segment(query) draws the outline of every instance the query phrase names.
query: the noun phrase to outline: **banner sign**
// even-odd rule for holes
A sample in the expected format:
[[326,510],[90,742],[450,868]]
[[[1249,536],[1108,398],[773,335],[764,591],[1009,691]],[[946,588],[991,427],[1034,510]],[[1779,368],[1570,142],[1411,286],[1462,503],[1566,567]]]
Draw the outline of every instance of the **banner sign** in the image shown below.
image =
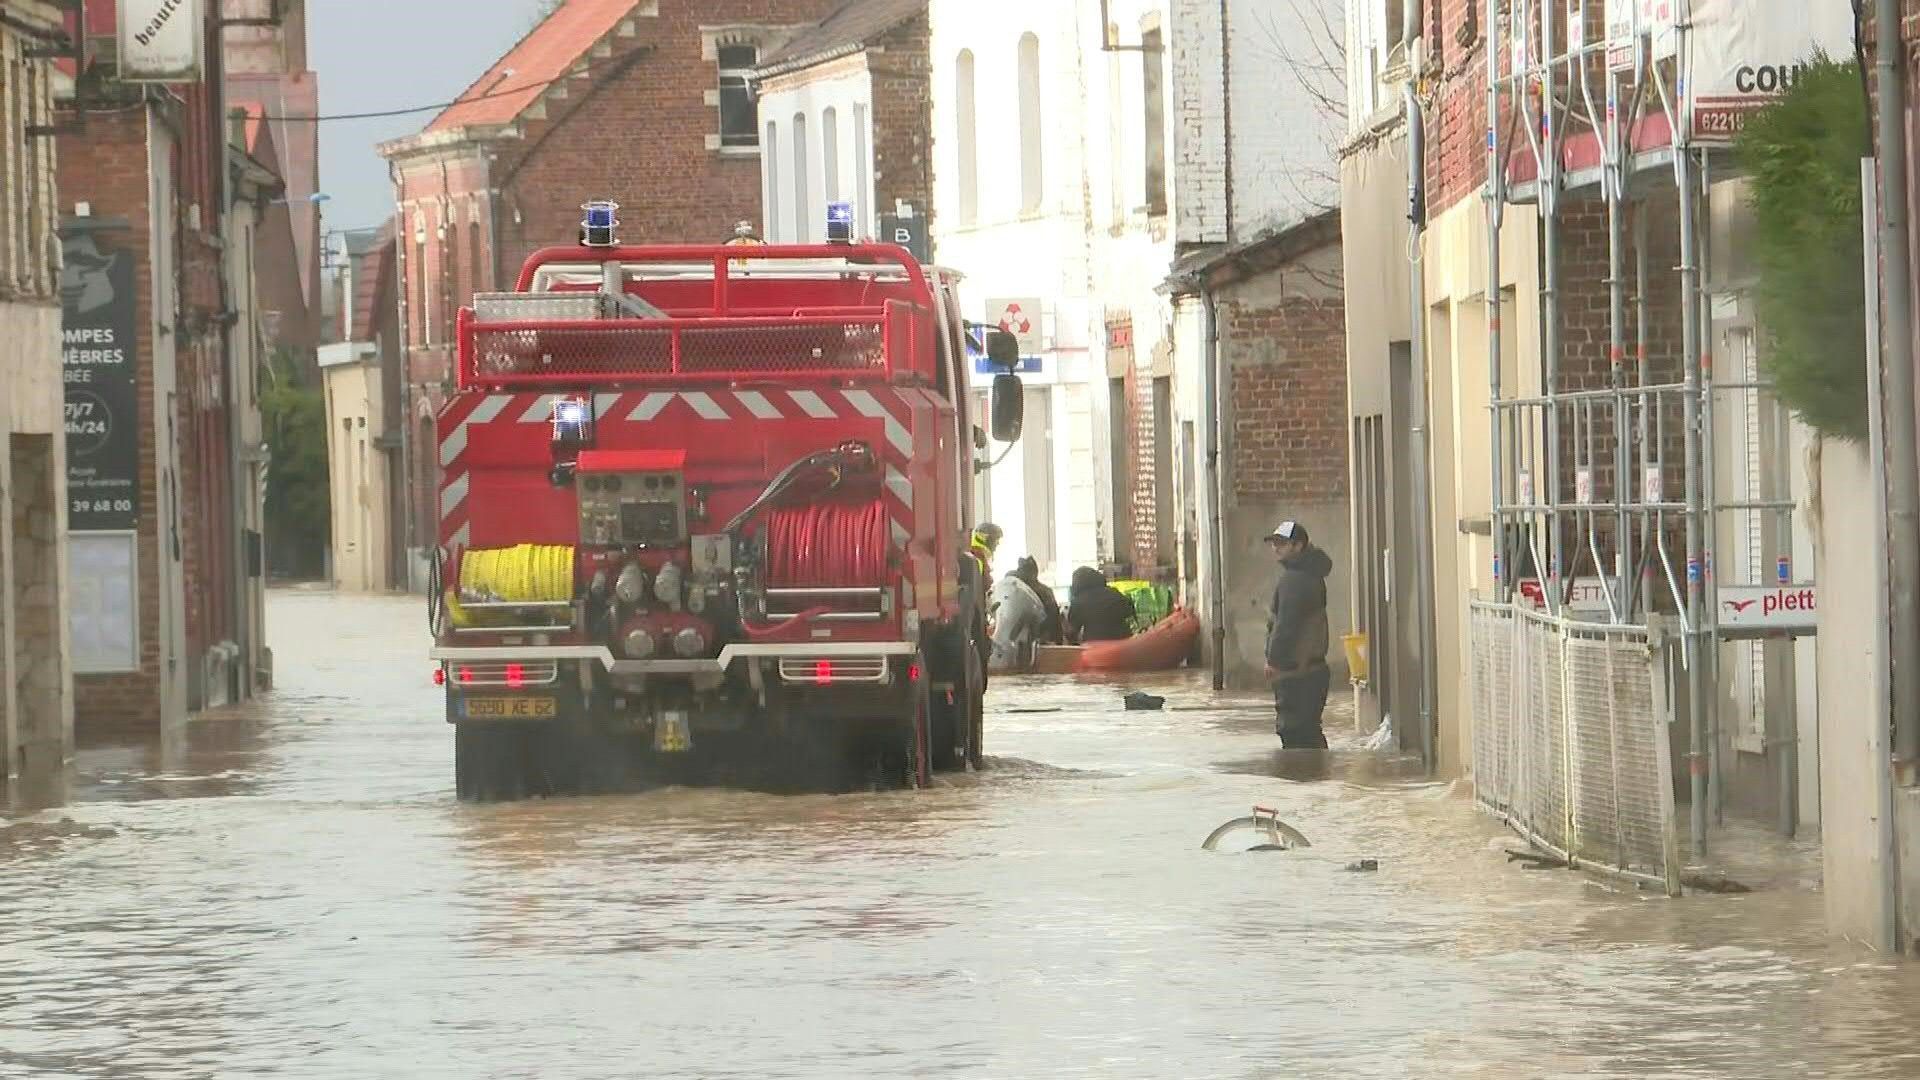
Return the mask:
[[132,257],[123,251],[103,250],[92,232],[71,232],[62,237],[64,260],[61,282],[63,309],[63,367],[70,532],[131,531],[137,527],[140,500],[136,346],[139,311]]
[[932,262],[931,248],[927,230],[927,223],[925,217],[884,214],[879,217],[880,232],[879,239],[882,243],[896,244],[906,249],[919,263],[928,264]]
[[1018,339],[1022,355],[1033,355],[1042,352],[1041,319],[1041,300],[1033,297],[989,298],[986,303],[987,321],[1002,330],[1013,334]]
[[117,0],[118,77],[121,81],[182,83],[200,81],[203,61],[202,45],[205,26],[203,0]]
[[1817,627],[1817,590],[1813,584],[1789,584],[1782,586],[1721,586],[1718,591],[1718,623],[1723,628],[1782,631],[1814,631]]
[[1798,74],[1817,53],[1844,61],[1853,58],[1853,15],[1851,6],[1842,3],[1792,4],[1757,4],[1747,0],[1695,0],[1690,13],[1688,90],[1691,99],[1692,137],[1696,142],[1716,145],[1731,144],[1749,114],[1790,88]]

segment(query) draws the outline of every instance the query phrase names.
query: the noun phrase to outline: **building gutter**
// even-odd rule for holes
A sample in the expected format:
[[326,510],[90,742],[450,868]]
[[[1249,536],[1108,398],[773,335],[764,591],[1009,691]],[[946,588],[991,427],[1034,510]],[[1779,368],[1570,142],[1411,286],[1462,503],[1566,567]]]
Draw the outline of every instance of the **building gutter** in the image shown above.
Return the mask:
[[1915,383],[1910,265],[1906,88],[1898,63],[1904,56],[1900,0],[1875,0],[1875,61],[1879,106],[1880,243],[1884,323],[1882,353],[1888,517],[1889,584],[1893,729],[1892,761],[1898,784],[1913,785],[1920,767],[1920,596],[1920,455],[1916,451]]
[[1432,468],[1429,432],[1429,382],[1425,319],[1423,242],[1426,214],[1424,118],[1418,92],[1420,24],[1418,5],[1408,4],[1404,7],[1403,40],[1409,53],[1409,77],[1402,94],[1408,142],[1409,287],[1410,309],[1409,344],[1412,388],[1415,395],[1409,445],[1415,471],[1413,486],[1416,548],[1415,608],[1420,645],[1419,718],[1423,758],[1430,772],[1439,765],[1438,734],[1435,700],[1437,693],[1437,651],[1434,591],[1436,587],[1432,503]]

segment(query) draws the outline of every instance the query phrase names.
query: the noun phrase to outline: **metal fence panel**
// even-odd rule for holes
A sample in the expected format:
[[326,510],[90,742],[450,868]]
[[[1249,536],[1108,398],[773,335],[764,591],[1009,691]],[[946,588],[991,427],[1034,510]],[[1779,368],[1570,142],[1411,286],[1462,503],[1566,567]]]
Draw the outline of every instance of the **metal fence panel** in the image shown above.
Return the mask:
[[1657,691],[1658,665],[1645,627],[1597,625],[1550,617],[1504,605],[1475,604],[1470,629],[1474,716],[1473,763],[1478,801],[1536,845],[1572,863],[1678,891],[1679,875],[1664,703]]

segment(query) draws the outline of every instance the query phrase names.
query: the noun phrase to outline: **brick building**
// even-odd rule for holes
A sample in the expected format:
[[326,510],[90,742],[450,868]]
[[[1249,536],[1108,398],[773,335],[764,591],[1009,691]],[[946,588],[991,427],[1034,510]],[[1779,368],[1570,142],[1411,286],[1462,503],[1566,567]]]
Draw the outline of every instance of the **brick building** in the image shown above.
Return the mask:
[[[1341,237],[1338,211],[1325,211],[1293,227],[1270,230],[1244,243],[1195,255],[1178,266],[1170,290],[1176,303],[1176,341],[1199,338],[1197,363],[1215,364],[1220,438],[1221,592],[1225,602],[1219,621],[1226,679],[1237,685],[1258,685],[1263,679],[1268,606],[1276,570],[1264,539],[1282,519],[1299,522],[1338,565],[1346,563],[1350,528],[1344,296],[1340,281]],[[1329,589],[1329,623],[1338,630],[1350,625],[1350,609],[1342,590]],[[1212,358],[1204,344],[1209,304],[1217,336]],[[1195,522],[1197,544],[1206,544],[1214,531],[1212,521]],[[1182,576],[1196,580],[1200,560],[1197,551]]]
[[[72,617],[77,723],[83,734],[149,731],[188,712],[252,696],[265,655],[255,540],[261,519],[258,400],[255,370],[259,307],[248,260],[238,255],[280,182],[231,139],[221,79],[220,24],[212,16],[196,27],[206,68],[201,78],[160,89],[120,81],[108,51],[89,49],[72,98],[64,103],[59,148],[60,229],[68,263],[68,404],[113,417],[105,428],[68,430],[70,557],[78,583]],[[109,2],[87,6],[84,32],[89,41],[113,35],[115,11]],[[76,336],[107,347],[75,350]]]
[[760,58],[829,12],[829,0],[565,0],[420,133],[381,146],[395,176],[401,316],[408,345],[407,386],[413,559],[436,532],[437,455],[433,451],[433,414],[451,387],[455,312],[475,293],[510,285],[526,255],[541,246],[575,241],[583,200],[609,197],[621,203],[622,236],[632,242],[716,241],[729,235],[736,222],[761,218],[760,123],[745,82]]
[[321,338],[319,320],[322,307],[322,204],[312,197],[319,193],[319,125],[298,119],[320,114],[318,76],[308,67],[307,0],[222,0],[224,87],[235,107],[247,107],[254,124],[247,145],[251,148],[268,139],[272,144],[271,163],[286,189],[271,208],[255,263],[263,269],[283,267],[294,275],[296,289],[269,295],[266,327],[268,347],[290,350],[302,374],[312,374],[313,354]]
[[0,811],[46,800],[51,783],[59,778],[72,745],[73,689],[67,630],[71,583],[65,554],[66,452],[62,436],[61,303],[66,284],[52,237],[57,214],[54,143],[47,130],[52,123],[55,68],[45,55],[61,37],[61,14],[52,3],[0,1],[0,94],[0,214],[0,385],[7,387],[0,415],[0,644]]

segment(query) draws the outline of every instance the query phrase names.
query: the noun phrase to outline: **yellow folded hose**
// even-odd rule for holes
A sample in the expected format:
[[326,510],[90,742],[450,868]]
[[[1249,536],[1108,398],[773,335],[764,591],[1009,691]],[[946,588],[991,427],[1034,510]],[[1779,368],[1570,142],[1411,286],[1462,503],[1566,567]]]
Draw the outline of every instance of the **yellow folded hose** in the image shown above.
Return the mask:
[[446,603],[454,627],[485,626],[493,612],[469,612],[461,603],[554,603],[572,600],[574,593],[574,547],[525,544],[509,548],[469,550],[462,556],[457,589],[447,589]]

